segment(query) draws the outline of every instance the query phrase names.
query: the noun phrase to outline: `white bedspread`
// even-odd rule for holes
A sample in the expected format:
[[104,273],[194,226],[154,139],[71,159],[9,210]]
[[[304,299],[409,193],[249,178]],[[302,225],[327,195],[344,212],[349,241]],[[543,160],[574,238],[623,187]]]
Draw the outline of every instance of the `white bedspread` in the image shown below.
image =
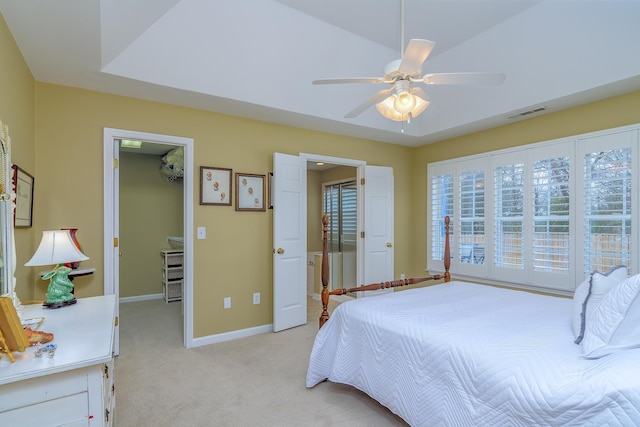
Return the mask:
[[581,347],[575,344],[571,324],[572,300],[461,282],[444,284],[351,301],[340,305],[317,335],[312,351],[306,382],[307,387],[312,387],[325,379],[351,385],[365,392],[413,426],[530,426],[534,425],[625,426],[640,425],[640,349],[622,351],[596,360],[587,360],[580,357]]

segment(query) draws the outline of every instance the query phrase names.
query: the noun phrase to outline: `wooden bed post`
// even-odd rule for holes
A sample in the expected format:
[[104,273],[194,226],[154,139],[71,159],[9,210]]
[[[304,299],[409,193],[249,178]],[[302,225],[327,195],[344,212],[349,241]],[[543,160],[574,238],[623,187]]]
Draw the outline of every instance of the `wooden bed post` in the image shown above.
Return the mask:
[[328,257],[328,238],[327,240],[328,223],[329,219],[326,214],[322,216],[323,236],[322,263],[321,277],[322,285],[321,297],[323,308],[319,321],[319,327],[320,329],[329,318],[328,308],[329,296],[329,292],[328,288],[329,280]]
[[321,296],[323,308],[319,321],[320,328],[329,320],[328,305],[330,295],[342,295],[353,292],[387,289],[387,288],[400,287],[419,283],[430,280],[444,280],[444,282],[450,282],[451,278],[449,273],[451,258],[450,252],[449,233],[450,219],[447,215],[444,220],[445,224],[445,243],[443,261],[445,270],[443,275],[439,274],[426,277],[403,279],[377,283],[347,289],[341,288],[329,291],[328,287],[329,281],[328,250],[328,241],[327,237],[328,225],[329,220],[327,215],[323,215],[322,219],[323,229],[323,241],[322,264],[322,291]]
[[443,262],[444,262],[445,273],[444,274],[444,282],[450,282],[451,279],[449,270],[450,268],[450,256],[449,229],[450,219],[447,215],[444,220],[445,224],[445,239],[444,258]]

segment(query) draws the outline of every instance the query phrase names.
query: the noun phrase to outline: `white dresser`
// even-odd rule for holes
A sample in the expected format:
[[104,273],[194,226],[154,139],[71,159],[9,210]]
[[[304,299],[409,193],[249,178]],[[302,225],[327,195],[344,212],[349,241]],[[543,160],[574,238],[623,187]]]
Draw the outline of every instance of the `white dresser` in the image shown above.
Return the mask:
[[115,295],[78,299],[77,304],[56,309],[46,309],[39,305],[26,305],[23,318],[46,318],[38,329],[55,334],[52,342],[58,346],[53,358],[36,358],[36,347],[31,347],[23,352],[12,353],[16,360],[12,364],[5,355],[0,361],[0,426],[113,426],[115,413],[114,369],[113,349],[115,313]]

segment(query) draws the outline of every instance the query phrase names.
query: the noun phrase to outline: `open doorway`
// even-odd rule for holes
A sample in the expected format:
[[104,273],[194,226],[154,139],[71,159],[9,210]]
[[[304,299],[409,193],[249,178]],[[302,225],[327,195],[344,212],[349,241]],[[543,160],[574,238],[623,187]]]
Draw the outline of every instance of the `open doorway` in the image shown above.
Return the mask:
[[[274,332],[301,325],[307,322],[307,294],[304,290],[309,246],[307,240],[308,236],[317,236],[322,241],[321,229],[315,222],[321,220],[322,210],[308,209],[308,162],[322,162],[354,167],[357,171],[357,208],[358,240],[356,246],[357,269],[356,274],[358,284],[380,282],[393,278],[394,257],[393,252],[394,205],[393,200],[393,169],[385,166],[368,166],[366,162],[305,153],[301,153],[297,156],[275,152],[272,188],[274,208],[273,217],[273,236]],[[317,218],[309,219],[317,211]]]
[[[118,300],[157,299],[166,304],[163,280],[165,270],[161,251],[182,243],[182,255],[180,301],[174,298],[172,304],[179,304],[183,335],[182,339],[184,347],[191,347],[193,339],[192,300],[192,239],[187,230],[193,229],[193,139],[125,130],[105,128],[104,132],[105,256],[105,294],[115,294]],[[177,177],[163,170],[163,161],[167,161],[166,155],[176,149],[182,153],[183,182],[177,187]],[[129,150],[119,148],[124,140],[142,143],[146,148],[134,154]],[[137,277],[136,290],[130,289],[131,281],[122,275],[121,267],[133,274],[142,271],[142,277]],[[152,248],[142,249],[135,246],[142,241],[148,241]],[[119,354],[119,330],[116,326],[115,349]],[[135,199],[136,206],[122,206],[125,215],[121,215],[121,203],[131,203]],[[144,251],[147,262],[137,255],[137,251]],[[148,267],[136,266],[136,262],[144,262]],[[155,188],[150,191],[150,181],[155,181]],[[149,273],[150,279],[144,276],[144,271],[151,272],[154,267],[153,273]],[[119,186],[123,178],[126,182],[124,187]],[[155,223],[154,228],[146,227],[150,223]],[[146,208],[151,208],[152,212],[144,213]],[[173,192],[171,198],[164,192]]]
[[322,286],[320,278],[322,246],[322,231],[321,218],[324,213],[329,216],[328,236],[330,289],[355,287],[357,282],[357,167],[320,162],[311,161],[307,163],[307,207],[308,217],[307,294],[318,299]]
[[[183,170],[181,156],[182,148],[171,145],[138,141],[125,140],[120,142],[119,168],[120,176],[119,184],[120,264],[119,280],[120,286],[120,302],[130,302],[161,298],[165,303],[181,302],[182,298],[182,287],[183,231],[184,227],[183,212]],[[136,149],[128,147],[135,144]]]

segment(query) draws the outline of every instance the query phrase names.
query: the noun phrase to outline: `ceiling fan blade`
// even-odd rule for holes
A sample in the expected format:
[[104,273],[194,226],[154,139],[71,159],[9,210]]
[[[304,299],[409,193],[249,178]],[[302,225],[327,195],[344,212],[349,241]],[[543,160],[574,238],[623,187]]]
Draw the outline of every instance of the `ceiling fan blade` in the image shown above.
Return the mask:
[[343,117],[347,118],[355,118],[371,106],[381,101],[388,96],[393,92],[393,87],[383,90],[377,93],[368,99],[363,103],[348,113]]
[[499,85],[503,83],[505,79],[505,75],[502,73],[488,72],[471,72],[467,73],[435,73],[427,74],[422,78],[422,82],[426,84],[445,85],[471,85],[475,84],[480,85]]
[[331,84],[358,83],[383,83],[386,81],[382,78],[366,77],[357,77],[353,78],[334,78],[314,80],[313,79],[312,84],[316,85]]
[[411,39],[406,48],[399,67],[399,71],[404,74],[411,75],[420,74],[422,65],[435,46],[435,42],[423,39]]

